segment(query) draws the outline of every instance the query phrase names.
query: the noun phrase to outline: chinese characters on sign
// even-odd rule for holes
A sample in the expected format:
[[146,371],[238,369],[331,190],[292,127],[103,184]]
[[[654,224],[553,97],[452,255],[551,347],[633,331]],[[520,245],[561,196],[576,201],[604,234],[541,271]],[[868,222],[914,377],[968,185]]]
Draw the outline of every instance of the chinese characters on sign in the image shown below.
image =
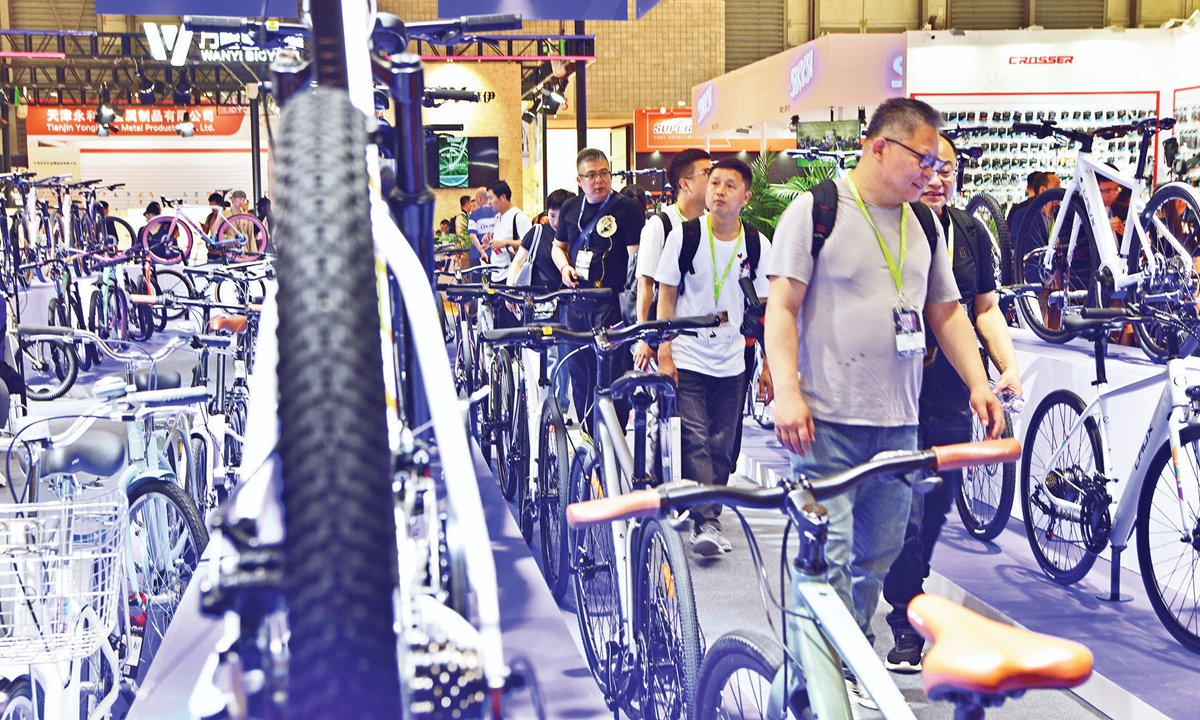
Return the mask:
[[[245,115],[237,112],[227,113],[224,108],[209,106],[200,107],[166,106],[134,107],[125,107],[125,114],[112,124],[120,134],[139,135],[174,135],[178,124],[184,121],[185,112],[194,125],[196,136],[208,135],[225,136],[236,134],[240,128]],[[30,106],[26,122],[28,135],[95,135],[98,129],[94,107],[46,106]]]

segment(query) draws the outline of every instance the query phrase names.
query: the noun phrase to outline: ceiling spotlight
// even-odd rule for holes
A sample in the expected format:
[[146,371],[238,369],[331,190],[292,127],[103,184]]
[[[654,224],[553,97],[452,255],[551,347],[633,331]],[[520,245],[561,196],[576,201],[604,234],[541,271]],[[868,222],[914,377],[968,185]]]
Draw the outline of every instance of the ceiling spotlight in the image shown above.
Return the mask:
[[565,103],[565,99],[560,93],[545,87],[541,91],[542,99],[542,113],[556,116],[560,108]]
[[183,114],[183,119],[176,127],[176,133],[185,138],[193,137],[195,130],[194,124],[190,120],[190,112],[186,111]]
[[157,101],[157,84],[145,76],[139,69],[137,75],[139,81],[138,94],[139,102],[144,105],[154,105]]
[[179,79],[175,87],[173,100],[176,105],[188,105],[192,104],[192,87],[189,81],[186,67],[179,70]]
[[532,124],[536,122],[537,116],[532,110],[525,110],[522,114],[522,120],[528,124]]
[[101,126],[107,126],[112,123],[118,118],[124,116],[124,110],[116,106],[111,103],[109,90],[106,85],[101,87],[99,94],[99,103],[96,110],[94,121]]

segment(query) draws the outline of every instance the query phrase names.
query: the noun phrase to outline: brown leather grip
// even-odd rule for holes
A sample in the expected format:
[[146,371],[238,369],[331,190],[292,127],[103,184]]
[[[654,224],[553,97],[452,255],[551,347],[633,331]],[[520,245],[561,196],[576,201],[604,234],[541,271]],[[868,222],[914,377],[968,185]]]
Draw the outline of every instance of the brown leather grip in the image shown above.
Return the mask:
[[158,299],[155,295],[129,294],[130,303],[141,305],[154,305]]
[[1014,462],[1020,458],[1021,452],[1020,442],[1013,438],[980,441],[935,447],[931,449],[936,458],[938,471],[952,470],[975,466]]
[[661,508],[661,499],[657,490],[647,489],[611,497],[570,504],[567,509],[567,517],[570,527],[580,527],[636,517],[656,515]]

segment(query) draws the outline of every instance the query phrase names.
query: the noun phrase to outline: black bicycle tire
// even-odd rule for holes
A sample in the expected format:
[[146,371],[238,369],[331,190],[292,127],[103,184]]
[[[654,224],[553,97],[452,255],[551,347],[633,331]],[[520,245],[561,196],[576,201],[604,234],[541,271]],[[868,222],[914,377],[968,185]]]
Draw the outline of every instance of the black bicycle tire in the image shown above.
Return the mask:
[[121,238],[119,234],[109,234],[108,222],[114,226],[124,230],[129,240],[129,247],[131,248],[138,242],[139,238],[138,234],[128,222],[121,218],[113,216],[105,216],[105,229],[104,233],[106,240],[105,245],[106,249],[110,240],[112,243],[112,251],[120,250],[121,242]]
[[[27,675],[23,675],[5,684],[3,692],[9,699],[9,705],[14,699],[23,698],[29,700],[31,706],[36,704],[37,718],[45,718],[44,710],[45,702],[45,692],[41,684],[34,684]],[[36,702],[33,700],[36,691]]]
[[57,399],[63,396],[73,387],[78,375],[78,361],[73,344],[55,340],[46,340],[32,341],[18,340],[22,352],[34,353],[30,346],[55,343],[62,346],[64,351],[60,355],[64,364],[63,368],[55,370],[55,376],[59,378],[59,383],[47,392],[36,392],[27,382],[27,395],[30,400],[39,401],[49,401]]
[[209,493],[213,486],[214,479],[209,475],[208,454],[208,445],[205,438],[194,433],[189,440],[193,471],[189,476],[190,485],[187,489],[188,493],[194,500],[198,509],[203,517],[207,517],[211,506]]
[[[994,509],[994,514],[989,518],[982,517],[972,506],[969,481],[972,471],[979,472],[996,466],[984,466],[964,469],[962,481],[955,496],[957,510],[964,527],[972,537],[985,542],[995,539],[1006,527],[1010,516],[1015,495],[1016,479],[1016,463],[1003,463],[998,469],[1000,475],[1000,491]],[[1009,413],[1004,412],[1005,428],[1001,438],[1014,438],[1012,419]],[[979,425],[977,418],[972,417],[973,428]],[[982,436],[977,437],[973,434],[973,440],[983,440]]]
[[[1061,203],[1065,195],[1065,189],[1057,188],[1045,191],[1036,197],[1024,211],[1014,240],[1013,275],[1015,285],[1027,284],[1026,267],[1036,268],[1037,256],[1029,257],[1031,253],[1048,244],[1037,244],[1039,239],[1033,236],[1034,220],[1043,217],[1042,207],[1054,202]],[[1016,304],[1028,327],[1042,340],[1053,343],[1064,343],[1075,337],[1075,333],[1059,328],[1048,328],[1039,305],[1036,311],[1030,307],[1031,300],[1027,297],[1018,296]],[[1084,280],[1085,288],[1090,281],[1090,254],[1092,250],[1093,240],[1086,210],[1078,196],[1072,196],[1069,217],[1082,218],[1080,234],[1084,236],[1077,239],[1076,253],[1080,252],[1079,242],[1087,246],[1082,250],[1089,255],[1089,274]],[[1068,270],[1077,269],[1077,261],[1068,266]],[[1070,279],[1066,290],[1070,291]]]
[[[1200,206],[1190,188],[1172,182],[1160,188],[1152,195],[1139,220],[1146,230],[1148,240],[1153,244],[1158,227],[1151,222],[1156,210],[1168,203],[1181,202],[1188,206],[1193,215],[1193,222],[1200,221]],[[1165,330],[1160,323],[1133,323],[1134,333],[1139,345],[1147,356],[1156,362],[1165,363],[1169,354],[1167,346],[1159,341],[1155,334]],[[1136,247],[1129,254],[1129,273],[1143,272],[1140,248]],[[1189,271],[1193,268],[1195,259],[1200,253],[1200,237],[1192,236],[1192,247],[1188,248],[1190,255],[1185,266]],[[1185,290],[1182,296],[1194,299],[1188,314],[1196,316],[1194,301],[1199,288],[1193,286]],[[1134,300],[1141,300],[1140,284],[1130,289]],[[1161,308],[1177,317],[1181,315],[1179,307]],[[1175,331],[1181,344],[1187,335],[1181,331]]]
[[1003,210],[999,202],[993,197],[985,192],[974,195],[968,202],[964,211],[973,216],[981,209],[985,210],[992,219],[996,234],[991,239],[995,242],[993,258],[995,258],[994,269],[999,286],[1008,286],[1012,284],[1012,259],[1013,255],[1011,238]]
[[[1025,438],[1021,462],[1021,487],[1022,509],[1027,536],[1034,557],[1045,574],[1059,584],[1068,585],[1079,581],[1085,576],[1095,562],[1097,555],[1084,547],[1078,559],[1067,567],[1065,563],[1057,564],[1050,559],[1039,541],[1039,531],[1033,514],[1031,476],[1032,455],[1040,433],[1042,423],[1055,405],[1065,405],[1080,416],[1086,408],[1085,403],[1075,394],[1066,390],[1056,390],[1044,398],[1031,418]],[[1092,448],[1093,465],[1092,472],[1104,473],[1099,432],[1094,417],[1088,417],[1084,424],[1085,433]],[[1054,437],[1049,443],[1052,451],[1063,442]],[[1038,492],[1047,492],[1041,484],[1039,479]],[[1068,541],[1066,546],[1071,547],[1073,541]]]
[[742,717],[766,717],[766,710],[771,684],[784,662],[784,652],[778,643],[756,632],[749,630],[737,630],[721,636],[708,649],[701,665],[697,686],[696,720],[732,720],[738,717],[730,711],[738,708],[725,708],[721,702],[724,689],[730,678],[740,671],[749,671],[765,679],[767,695],[757,697],[759,714],[742,715]]
[[[694,720],[697,678],[703,653],[688,560],[678,532],[666,526],[658,518],[647,518],[638,529],[638,551],[633,560],[636,580],[634,609],[635,631],[641,639],[642,686],[644,690],[642,709],[648,720]],[[658,713],[650,698],[655,692],[655,684],[669,677],[673,670],[677,674],[673,682],[667,681],[667,685],[674,686],[676,696],[681,694],[684,705],[680,713],[678,696],[668,706],[672,712]],[[660,607],[664,592],[668,601],[674,600],[677,626],[668,631],[663,628]],[[664,582],[665,589],[655,592],[651,590],[652,580],[669,573]],[[656,653],[664,651],[668,656],[663,663],[655,662]],[[655,544],[661,539],[661,558],[656,556]]]
[[[615,556],[610,525],[602,524],[577,529],[572,532],[570,563],[576,610],[585,657],[593,676],[610,707],[615,703],[614,689],[609,687],[609,640],[615,640],[621,631],[616,617],[619,612],[620,601],[616,590],[613,566]],[[602,461],[595,445],[585,441],[577,447],[570,469],[571,491],[569,504],[602,497],[591,492],[591,476],[598,472]],[[592,605],[605,610],[600,600],[600,588],[593,594],[588,586],[595,577],[596,562],[587,552],[597,541],[605,545],[611,557],[605,558],[609,580],[607,590],[607,612],[613,616],[612,632],[603,632],[601,628],[593,626],[593,618],[605,614],[592,611]],[[595,596],[596,603],[588,599]]]
[[533,488],[530,483],[529,416],[526,390],[523,383],[515,390],[516,402],[512,412],[510,443],[508,450],[509,475],[514,479],[516,486],[518,517],[518,523],[523,537],[528,544],[532,540],[537,511],[536,499],[533,495]]
[[[541,540],[542,571],[555,602],[560,602],[567,592],[570,577],[569,528],[565,515],[565,504],[561,500],[569,497],[570,467],[567,433],[561,410],[556,399],[550,396],[543,405],[539,447],[539,524]],[[550,448],[549,428],[554,430],[554,447]]]
[[[130,340],[134,342],[143,342],[151,338],[155,330],[157,324],[152,306],[137,304],[130,305],[127,301],[126,306],[126,321]],[[157,291],[148,288],[144,277],[138,277],[127,289],[122,291],[127,295],[135,294],[144,295],[158,295]]]
[[[82,308],[82,304],[77,285],[72,284],[68,294],[68,300],[73,318],[72,327],[78,329],[87,329],[87,320]],[[76,346],[76,355],[80,365],[80,369],[86,372],[98,362],[97,357],[98,352],[90,342],[78,342]]]
[[[365,156],[365,120],[345,91],[320,87],[295,96],[283,109],[276,142],[275,176],[278,306],[280,453],[283,477],[282,501],[288,524],[284,588],[290,627],[287,716],[309,720],[393,718],[401,716],[401,695],[392,602],[396,581],[396,532],[382,360],[379,343],[380,324]],[[330,512],[329,499],[337,498],[337,512]]]
[[[1197,506],[1190,507],[1190,517],[1176,517],[1175,512],[1159,513],[1166,522],[1181,521],[1182,527],[1167,527],[1162,535],[1151,532],[1156,489],[1161,481],[1171,501],[1179,500],[1180,490],[1176,487],[1174,474],[1168,467],[1171,457],[1170,443],[1162,445],[1149,464],[1146,477],[1139,494],[1136,521],[1137,546],[1139,565],[1144,586],[1150,603],[1163,626],[1175,639],[1191,652],[1200,653],[1200,607],[1195,596],[1191,598],[1190,625],[1182,623],[1179,617],[1184,614],[1169,607],[1160,582],[1159,563],[1155,562],[1152,552],[1156,549],[1153,544],[1157,537],[1158,547],[1179,548],[1191,556],[1190,561],[1168,563],[1172,569],[1183,569],[1192,584],[1200,567],[1200,552],[1195,545],[1196,532],[1200,525]],[[1180,432],[1181,464],[1190,458],[1192,475],[1188,480],[1195,481],[1196,464],[1200,457],[1200,448],[1195,447],[1200,440],[1200,427],[1192,426]],[[1180,538],[1191,537],[1191,543],[1181,543]],[[1190,494],[1195,495],[1196,489],[1190,488]],[[1190,453],[1185,449],[1191,445]]]
[[507,501],[513,501],[516,496],[517,486],[519,479],[512,475],[509,460],[512,439],[510,435],[512,418],[515,411],[513,400],[515,378],[512,369],[512,357],[506,348],[498,348],[494,351],[490,379],[489,403],[490,415],[485,423],[484,434],[490,434],[495,455],[495,468],[502,494]]

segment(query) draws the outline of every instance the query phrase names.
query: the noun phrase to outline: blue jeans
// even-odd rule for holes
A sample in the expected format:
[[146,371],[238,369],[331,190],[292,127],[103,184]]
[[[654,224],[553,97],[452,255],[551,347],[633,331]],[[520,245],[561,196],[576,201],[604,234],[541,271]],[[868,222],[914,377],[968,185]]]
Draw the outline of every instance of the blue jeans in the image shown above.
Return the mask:
[[[829,565],[828,579],[851,612],[869,641],[875,641],[870,624],[880,596],[884,576],[901,548],[910,511],[912,493],[909,486],[892,478],[875,477],[860,483],[851,490],[823,502],[829,514],[829,530],[825,556]],[[864,463],[882,451],[917,450],[917,426],[881,427],[830,423],[814,419],[815,437],[810,451],[806,456],[791,455],[793,478],[802,472],[811,477],[825,477]]]

